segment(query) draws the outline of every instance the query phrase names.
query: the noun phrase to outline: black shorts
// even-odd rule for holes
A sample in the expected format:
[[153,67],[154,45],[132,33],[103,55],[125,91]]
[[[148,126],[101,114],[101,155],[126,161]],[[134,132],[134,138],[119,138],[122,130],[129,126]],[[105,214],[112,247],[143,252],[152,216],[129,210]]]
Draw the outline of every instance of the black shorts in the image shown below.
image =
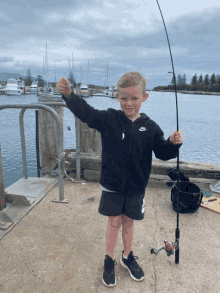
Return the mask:
[[145,191],[143,194],[139,195],[132,195],[132,196],[127,194],[125,195],[120,193],[103,191],[102,189],[102,193],[98,210],[99,213],[106,216],[118,216],[123,214],[132,219],[136,220],[140,220],[144,219],[145,203]]

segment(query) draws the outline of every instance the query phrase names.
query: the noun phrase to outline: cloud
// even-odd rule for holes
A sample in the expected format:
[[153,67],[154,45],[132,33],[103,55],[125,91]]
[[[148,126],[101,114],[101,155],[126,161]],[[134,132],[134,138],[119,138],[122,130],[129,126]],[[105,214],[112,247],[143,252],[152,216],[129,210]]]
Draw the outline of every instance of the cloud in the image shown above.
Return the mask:
[[13,57],[9,57],[5,56],[7,57],[0,57],[0,63],[14,62],[14,58]]
[[[156,2],[130,1],[93,1],[65,0],[61,2],[49,0],[29,1],[15,1],[5,2],[1,5],[0,20],[1,32],[0,36],[1,62],[3,70],[22,70],[26,72],[29,67],[34,75],[42,74],[43,58],[46,52],[46,41],[48,46],[49,69],[51,78],[54,74],[54,61],[56,65],[57,74],[69,74],[69,61],[73,52],[75,70],[79,76],[80,66],[82,71],[88,71],[88,59],[90,59],[90,79],[99,82],[106,73],[107,62],[109,62],[109,80],[116,82],[120,75],[129,70],[138,70],[150,81],[149,76],[154,80],[160,77],[166,84],[171,78],[167,72],[172,70],[170,55],[166,34],[158,7]],[[191,74],[210,71],[216,72],[219,68],[218,53],[219,43],[220,7],[214,5],[217,1],[211,0],[207,2],[202,0],[196,6],[190,1],[185,0],[183,4],[167,0],[166,5],[161,1],[161,8],[164,16],[169,38],[176,73],[182,73]]]

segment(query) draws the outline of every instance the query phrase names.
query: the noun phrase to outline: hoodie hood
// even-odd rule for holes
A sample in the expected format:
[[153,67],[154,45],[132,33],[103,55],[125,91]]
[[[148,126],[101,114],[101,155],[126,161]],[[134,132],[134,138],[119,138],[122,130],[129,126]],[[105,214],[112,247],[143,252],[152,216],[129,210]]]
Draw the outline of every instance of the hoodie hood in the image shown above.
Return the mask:
[[[121,118],[122,119],[126,121],[128,120],[132,122],[125,114],[122,110],[117,110],[112,108],[108,108],[107,111],[111,111],[112,112],[116,115],[119,115]],[[145,119],[151,119],[144,113],[140,113],[140,117],[135,120],[134,122],[143,120],[143,119],[147,120]]]

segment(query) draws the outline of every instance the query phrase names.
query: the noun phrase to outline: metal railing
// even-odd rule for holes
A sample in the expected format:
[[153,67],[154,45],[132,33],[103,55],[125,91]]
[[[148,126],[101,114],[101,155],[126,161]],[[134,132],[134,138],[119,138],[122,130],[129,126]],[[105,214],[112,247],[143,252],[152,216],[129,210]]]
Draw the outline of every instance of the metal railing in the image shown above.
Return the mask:
[[[51,105],[51,103],[42,102],[40,103],[36,103],[21,105],[1,105],[0,110],[10,108],[18,108],[16,109],[22,108],[19,116],[20,130],[22,150],[23,168],[23,173],[24,179],[28,178],[27,172],[26,149],[25,145],[24,124],[23,120],[24,112],[28,109],[40,109],[45,110],[51,113],[55,117],[58,127],[58,152],[59,186],[59,200],[56,202],[64,202],[63,178],[63,172],[61,172],[61,159],[64,160],[62,151],[63,151],[62,128],[61,121],[60,123],[59,117],[55,110],[53,110],[50,106],[59,106],[68,107],[63,103],[54,103]],[[80,124],[79,120],[74,114],[75,118],[76,140],[76,159],[77,179],[73,181],[77,183],[82,182],[85,182],[80,179],[80,134],[79,132]]]

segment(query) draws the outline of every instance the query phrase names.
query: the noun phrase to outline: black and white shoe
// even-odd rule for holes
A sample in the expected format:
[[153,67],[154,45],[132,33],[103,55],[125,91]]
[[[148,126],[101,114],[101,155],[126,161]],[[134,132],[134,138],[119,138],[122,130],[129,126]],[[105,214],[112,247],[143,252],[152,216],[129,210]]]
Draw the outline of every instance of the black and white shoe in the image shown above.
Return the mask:
[[126,269],[128,270],[132,279],[136,281],[142,281],[144,278],[144,273],[142,269],[138,264],[135,259],[139,259],[138,258],[137,256],[133,256],[133,251],[130,252],[127,259],[123,257],[124,251],[122,251],[122,259],[120,261],[121,265]]
[[115,270],[114,266],[117,265],[117,262],[107,255],[105,255],[104,265],[103,274],[102,282],[103,282],[105,286],[110,287],[112,287],[116,285]]

